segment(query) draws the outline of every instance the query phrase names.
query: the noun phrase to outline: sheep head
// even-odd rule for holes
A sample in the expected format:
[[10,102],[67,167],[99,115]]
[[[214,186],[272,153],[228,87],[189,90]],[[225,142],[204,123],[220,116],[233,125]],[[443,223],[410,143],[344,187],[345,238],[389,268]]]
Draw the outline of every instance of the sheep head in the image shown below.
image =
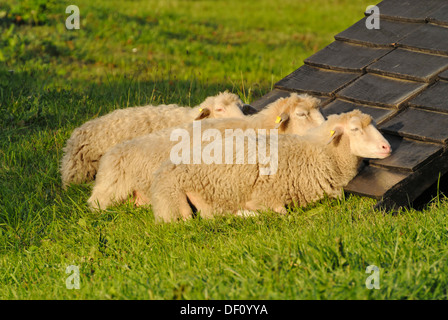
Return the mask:
[[222,92],[215,96],[209,97],[202,103],[199,109],[199,113],[195,119],[196,120],[201,120],[207,118],[242,118],[245,116],[241,110],[243,103],[239,97],[235,94],[226,91]]
[[358,110],[356,110],[339,115],[334,115],[327,117],[332,129],[329,132],[329,143],[337,143],[345,135],[349,140],[351,153],[359,157],[366,158],[372,158],[383,159],[389,156],[392,151],[390,144],[374,126],[370,115],[364,114]]
[[302,136],[310,129],[321,125],[325,120],[318,108],[319,103],[320,105],[320,100],[307,94],[298,95],[297,93],[292,93],[289,97],[285,98],[279,99],[279,107],[278,109],[280,113],[276,119],[276,128],[282,133],[296,134]]

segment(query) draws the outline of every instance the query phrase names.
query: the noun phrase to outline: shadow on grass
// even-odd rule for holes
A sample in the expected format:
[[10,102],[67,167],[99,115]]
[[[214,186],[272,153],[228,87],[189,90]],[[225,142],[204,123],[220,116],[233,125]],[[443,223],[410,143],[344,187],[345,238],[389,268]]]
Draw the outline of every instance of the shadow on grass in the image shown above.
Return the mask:
[[[205,83],[195,78],[187,80],[180,80],[171,75],[145,74],[146,78],[154,77],[150,80],[142,79],[140,75],[122,76],[114,76],[103,81],[88,81],[74,82],[69,86],[62,87],[47,84],[45,79],[53,76],[31,71],[18,71],[10,72],[5,70],[0,72],[0,88],[1,92],[0,101],[0,124],[5,130],[2,135],[6,138],[11,135],[27,136],[30,132],[61,129],[65,128],[70,130],[93,118],[106,114],[116,109],[143,105],[176,104],[193,107],[201,103],[207,97],[226,90],[239,94],[243,100],[246,93],[234,84],[213,82]],[[251,91],[251,99],[260,98],[267,90]]]
[[[0,162],[4,164],[0,169],[0,209],[0,222],[8,226],[9,230],[22,230],[20,243],[35,243],[35,241],[26,241],[29,226],[35,225],[45,229],[47,223],[74,211],[84,212],[86,208],[85,203],[90,191],[90,186],[80,186],[67,191],[62,190],[59,169],[59,163],[62,156],[62,149],[74,128],[93,118],[106,114],[116,109],[151,104],[155,105],[175,103],[186,106],[194,106],[200,103],[207,97],[228,90],[241,96],[246,93],[232,83],[222,82],[204,82],[195,78],[182,81],[171,75],[153,74],[151,79],[135,76],[114,76],[102,81],[74,82],[66,86],[50,85],[46,79],[57,76],[50,71],[46,73],[34,70],[9,72],[3,69],[0,73],[0,125],[2,129],[0,136]],[[264,93],[260,91],[257,97],[257,92],[253,92],[255,100]]]

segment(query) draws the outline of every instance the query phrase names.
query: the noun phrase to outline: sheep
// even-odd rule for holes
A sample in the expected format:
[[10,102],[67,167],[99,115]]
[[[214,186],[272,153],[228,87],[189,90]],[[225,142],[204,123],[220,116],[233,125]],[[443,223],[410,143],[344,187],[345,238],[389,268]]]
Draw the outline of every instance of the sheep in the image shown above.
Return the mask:
[[[176,128],[169,128],[125,142],[116,146],[104,155],[100,162],[99,168],[91,196],[88,200],[89,206],[93,209],[106,208],[116,202],[121,202],[127,199],[129,195],[134,195],[135,205],[145,205],[150,204],[149,195],[153,174],[162,162],[169,158],[172,148],[176,145],[177,141],[171,141],[171,135]],[[250,129],[272,129],[277,128],[279,133],[292,133],[303,135],[309,129],[323,123],[324,119],[318,108],[320,100],[306,94],[300,95],[293,93],[288,97],[281,98],[270,104],[258,113],[241,119],[232,118],[226,119],[207,119],[200,122],[202,131],[212,128],[223,133],[230,128],[245,130]],[[194,129],[193,123],[176,129],[186,129],[190,136]]]
[[89,121],[74,130],[63,150],[64,154],[62,158],[60,168],[63,187],[65,188],[71,183],[81,183],[93,180],[98,169],[98,163],[104,153],[118,143],[162,129],[206,118],[245,117],[240,108],[244,105],[237,95],[230,93],[226,91],[215,96],[209,97],[201,104],[195,108],[180,107],[174,104],[167,105],[135,107],[116,110],[108,114]]
[[[216,215],[250,213],[266,209],[283,214],[287,212],[285,207],[291,205],[303,206],[321,199],[326,195],[330,197],[340,197],[345,186],[356,176],[362,158],[377,158],[382,159],[388,157],[392,151],[389,143],[374,126],[370,116],[356,110],[340,115],[332,115],[320,126],[310,130],[303,138],[296,135],[277,135],[278,165],[274,174],[260,175],[261,161],[257,160],[256,164],[212,164],[206,165],[174,164],[169,161],[164,162],[154,174],[150,197],[156,221],[170,222],[179,219],[188,219],[192,217],[190,203],[199,211],[202,218],[211,218]],[[258,143],[262,136],[245,138],[246,148],[250,139],[256,139]],[[274,143],[270,139],[269,148],[275,147]],[[246,151],[246,157],[251,155]],[[271,153],[271,157],[276,155]]]

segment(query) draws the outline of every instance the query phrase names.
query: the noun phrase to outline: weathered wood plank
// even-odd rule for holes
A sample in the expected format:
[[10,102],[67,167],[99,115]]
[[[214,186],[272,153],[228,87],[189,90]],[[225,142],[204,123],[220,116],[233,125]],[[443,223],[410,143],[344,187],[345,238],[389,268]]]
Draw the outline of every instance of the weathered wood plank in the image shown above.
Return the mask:
[[[428,88],[419,95],[410,101],[409,100],[409,105],[411,106],[448,113],[448,81],[441,80],[435,83],[435,84]],[[448,126],[448,123],[445,125]]]
[[[259,99],[255,101],[251,104],[252,107],[259,111],[265,107],[269,104],[283,97],[289,97],[291,93],[291,91],[287,91],[278,89],[274,89]],[[331,98],[327,97],[314,95],[315,97],[320,99],[321,101],[320,106],[322,106],[326,104]]]
[[444,80],[448,80],[448,70],[445,71],[439,74],[439,78],[443,79]]
[[375,48],[338,41],[334,41],[334,42],[305,60],[304,62],[309,65],[324,68],[347,71],[362,72],[365,68],[365,67],[374,62],[392,50],[392,48]]
[[374,121],[378,124],[387,119],[397,112],[396,110],[370,106],[355,103],[338,99],[336,99],[328,104],[327,106],[322,109],[322,113],[325,117],[331,114],[339,114],[352,111],[353,110],[358,109],[362,112],[371,115]]
[[436,10],[432,11],[428,16],[428,21],[434,24],[436,24],[444,26],[448,26],[448,4],[446,4]]
[[424,26],[424,24],[418,23],[413,23],[397,21],[381,20],[380,25],[380,29],[368,29],[366,26],[366,18],[363,18],[352,26],[345,30],[335,36],[336,40],[344,41],[361,44],[374,47],[394,47],[394,44],[407,35],[413,32],[418,28]]
[[370,166],[365,166],[360,172],[344,189],[345,191],[363,196],[373,197],[371,198],[381,199],[386,192],[401,181],[410,175],[411,173]]
[[333,71],[325,69],[317,68],[304,65],[275,84],[276,88],[286,90],[307,93],[315,95],[331,96],[335,92],[360,76],[360,73]]
[[373,159],[369,160],[370,164],[383,167],[392,168],[402,171],[415,171],[433,158],[441,153],[444,145],[432,143],[421,142],[397,136],[389,135],[386,134],[385,137],[391,145],[393,152],[387,159]]
[[377,5],[380,10],[381,18],[386,18],[390,19],[407,21],[412,22],[425,22],[426,18],[435,10],[437,11],[443,5],[443,1],[439,0],[385,0]]
[[448,114],[446,114],[413,108],[408,108],[396,116],[380,125],[379,128],[385,132],[424,141],[442,143],[446,143],[448,140]]
[[416,52],[398,48],[380,59],[380,60],[367,67],[367,72],[410,80],[418,81],[429,82],[436,78],[438,73],[448,68],[448,56],[434,55],[420,52]]
[[438,180],[439,176],[442,176],[448,172],[448,148],[440,155],[436,157],[416,171],[400,181],[392,187],[383,195],[383,199],[377,203],[376,207],[387,210],[393,210],[403,206],[407,206],[409,205],[428,188]]
[[418,50],[436,54],[448,55],[448,28],[427,23],[421,27],[416,29],[411,33],[402,39],[397,42],[397,45],[401,47],[413,49],[418,49]]
[[348,86],[337,93],[336,96],[342,98],[362,104],[374,104],[379,106],[395,108],[399,108],[403,102],[417,94],[428,85],[424,83],[396,79],[372,74],[365,74]]

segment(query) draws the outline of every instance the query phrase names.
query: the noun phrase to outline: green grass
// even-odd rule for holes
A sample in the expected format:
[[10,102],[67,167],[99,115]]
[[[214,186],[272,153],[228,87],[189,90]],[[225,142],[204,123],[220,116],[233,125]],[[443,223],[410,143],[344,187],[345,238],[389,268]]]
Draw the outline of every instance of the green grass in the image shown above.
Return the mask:
[[[372,210],[373,200],[354,196],[339,200],[326,200],[306,208],[295,208],[286,217],[267,212],[255,218],[223,218],[156,225],[151,210],[125,204],[113,208],[104,214],[91,213],[85,205],[92,186],[84,185],[62,190],[58,165],[63,147],[72,130],[86,121],[115,109],[144,104],[177,103],[192,106],[224,89],[238,93],[248,104],[271,90],[273,83],[299,67],[304,59],[331,42],[335,34],[345,29],[361,18],[369,2],[359,0],[267,1],[94,1],[77,1],[81,14],[81,30],[65,30],[65,7],[72,2],[30,0],[18,1],[6,0],[0,8],[0,299],[447,299],[448,275],[448,200],[442,195],[420,209],[403,209],[396,214]],[[366,290],[366,268],[369,264],[380,267],[380,290]],[[67,265],[77,265],[80,270],[81,289],[66,290]]]

